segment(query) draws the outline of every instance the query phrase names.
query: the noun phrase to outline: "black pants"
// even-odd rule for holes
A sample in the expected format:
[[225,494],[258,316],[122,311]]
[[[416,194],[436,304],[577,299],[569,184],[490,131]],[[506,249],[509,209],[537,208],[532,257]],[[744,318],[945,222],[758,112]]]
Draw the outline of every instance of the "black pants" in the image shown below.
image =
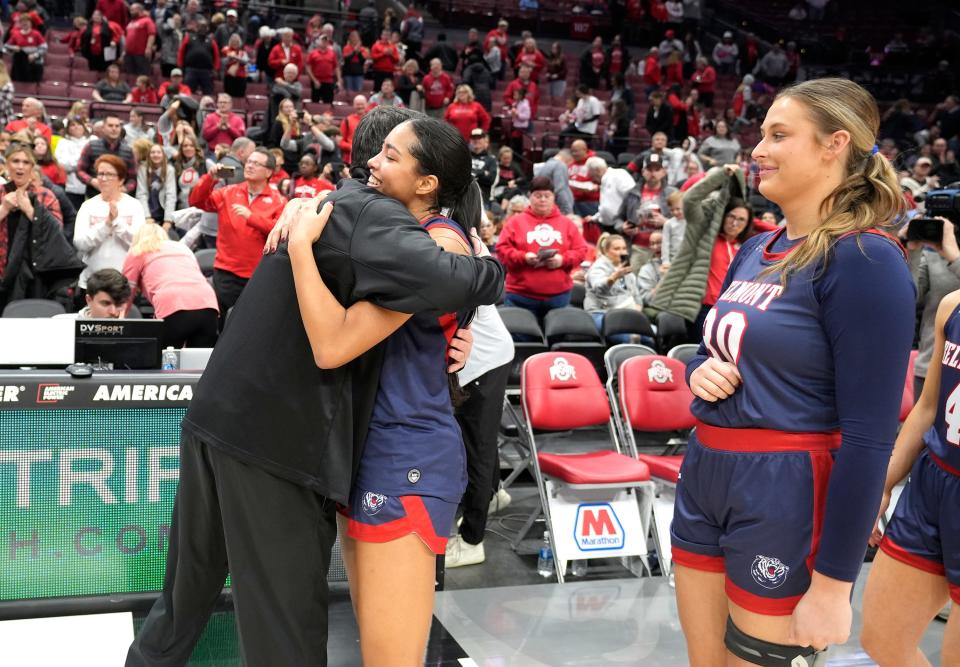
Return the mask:
[[173,313],[164,318],[162,346],[165,348],[169,346],[179,349],[184,347],[199,348],[206,348],[213,347],[217,341],[218,321],[218,313],[212,309],[204,309],[202,310],[182,310]]
[[85,193],[73,193],[67,192],[66,196],[78,211],[86,199]]
[[213,73],[212,70],[198,68],[184,67],[184,82],[195,94],[208,95],[214,95]]
[[321,83],[319,87],[311,85],[311,101],[314,103],[322,102],[326,104],[332,104],[334,99],[336,86],[334,82],[327,83]]
[[460,533],[466,543],[477,544],[483,540],[490,501],[494,490],[498,485],[499,464],[497,438],[502,414],[504,397],[511,367],[509,363],[488,372],[464,388],[470,396],[457,410],[456,417],[462,432],[465,446],[468,477],[467,487],[461,502],[463,521],[460,528]]
[[234,98],[241,98],[245,97],[248,80],[246,76],[239,77],[227,76],[223,76],[224,92],[230,95]]
[[220,330],[222,330],[226,321],[227,311],[235,305],[249,279],[215,268],[213,278],[213,286],[217,297],[220,314]]
[[169,667],[185,665],[212,611],[224,583],[229,564],[237,623],[244,661],[248,665],[326,665],[328,587],[326,577],[336,532],[334,503],[304,487],[272,475],[255,466],[245,464],[184,432],[181,439],[180,479],[174,506],[163,593],[150,611],[127,656],[126,667]]

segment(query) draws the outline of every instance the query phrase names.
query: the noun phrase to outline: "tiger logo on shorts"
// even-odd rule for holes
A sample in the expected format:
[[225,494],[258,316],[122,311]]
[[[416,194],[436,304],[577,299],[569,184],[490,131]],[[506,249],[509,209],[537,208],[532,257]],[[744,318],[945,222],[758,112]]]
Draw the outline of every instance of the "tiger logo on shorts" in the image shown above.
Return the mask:
[[362,504],[364,513],[371,516],[377,514],[385,505],[388,498],[384,495],[371,492],[366,492],[363,497]]
[[751,573],[755,581],[760,585],[768,589],[775,589],[780,587],[785,581],[789,573],[790,568],[782,563],[778,558],[758,555],[755,558],[751,567]]

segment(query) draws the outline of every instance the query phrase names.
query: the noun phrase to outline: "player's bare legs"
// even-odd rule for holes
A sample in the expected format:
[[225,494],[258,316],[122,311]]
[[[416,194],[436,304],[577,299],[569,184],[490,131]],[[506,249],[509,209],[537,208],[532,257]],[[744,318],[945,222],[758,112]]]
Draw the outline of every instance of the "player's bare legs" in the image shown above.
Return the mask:
[[376,543],[353,540],[355,577],[350,581],[360,633],[361,654],[366,667],[422,667],[433,611],[436,556],[416,534],[409,534],[388,542]]
[[[944,576],[926,572],[901,562],[880,551],[873,562],[864,593],[863,626],[860,641],[867,653],[882,667],[930,667],[930,663],[918,648],[924,632],[934,617],[948,600],[948,586]],[[955,608],[951,616],[954,627],[954,643],[958,640]],[[948,637],[945,633],[943,665],[949,665],[946,654]],[[952,664],[960,664],[960,656]]]
[[348,536],[347,532],[348,528],[348,523],[347,519],[338,513],[336,518],[342,558],[347,575],[351,599],[355,616],[358,617],[356,603],[357,594],[355,589],[356,585],[356,540]]
[[960,667],[960,610],[960,605],[954,602],[945,630],[941,658],[941,664],[945,667]]
[[727,663],[727,651],[724,644],[724,638],[728,613],[728,603],[724,587],[725,575],[721,573],[707,572],[675,564],[676,595],[679,615],[687,645],[689,664],[693,667],[725,667]]

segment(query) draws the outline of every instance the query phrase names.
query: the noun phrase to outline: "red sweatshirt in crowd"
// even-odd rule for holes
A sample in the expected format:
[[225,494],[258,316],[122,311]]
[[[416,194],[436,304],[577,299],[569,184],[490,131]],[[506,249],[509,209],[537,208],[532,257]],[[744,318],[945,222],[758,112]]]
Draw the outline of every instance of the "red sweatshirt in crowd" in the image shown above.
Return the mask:
[[371,47],[372,70],[378,72],[393,73],[400,61],[400,55],[396,46],[388,41],[379,40]]
[[294,64],[297,68],[298,74],[304,73],[304,61],[303,52],[300,46],[296,43],[292,43],[289,48],[289,56],[285,50],[282,43],[275,45],[268,54],[268,65],[276,77],[281,77],[283,68],[290,63]]
[[479,128],[489,132],[491,117],[479,102],[474,101],[465,104],[457,102],[451,103],[447,108],[444,115],[444,120],[458,129],[466,141],[471,141],[470,133],[474,129]]
[[424,93],[425,107],[428,109],[439,109],[443,107],[444,99],[453,100],[455,87],[451,78],[446,72],[441,72],[440,76],[435,76],[431,73],[426,74],[422,82]]
[[540,96],[538,85],[531,79],[525,83],[520,78],[516,78],[509,83],[504,92],[504,104],[507,106],[513,106],[515,99],[515,91],[524,86],[527,89],[526,98],[530,105],[532,118],[536,120]]
[[352,113],[343,120],[340,127],[341,137],[339,145],[343,162],[349,166],[351,163],[351,154],[353,137],[361,118],[358,114]]
[[[546,216],[537,216],[529,206],[523,212],[510,218],[504,226],[496,246],[496,254],[507,270],[505,291],[530,298],[545,299],[572,289],[573,284],[570,274],[585,259],[586,245],[581,233],[571,220],[562,214],[557,206]],[[526,261],[526,253],[536,253],[542,249],[556,249],[563,259],[563,265],[557,269],[550,269],[543,266],[530,266]]]
[[571,191],[576,202],[599,202],[600,196],[600,191],[599,186],[591,189],[579,188],[573,185],[573,182],[584,183],[593,183],[586,166],[586,160],[595,155],[595,151],[589,150],[583,160],[572,162],[568,168],[568,175],[571,182]]
[[[251,201],[247,181],[214,190],[218,179],[206,173],[189,194],[189,204],[207,211],[217,213],[219,220],[216,254],[214,268],[232,273],[242,278],[250,278],[263,255],[263,248],[266,238],[278,219],[287,199],[273,188],[267,187]],[[240,205],[252,211],[248,219],[233,211],[233,205]]]

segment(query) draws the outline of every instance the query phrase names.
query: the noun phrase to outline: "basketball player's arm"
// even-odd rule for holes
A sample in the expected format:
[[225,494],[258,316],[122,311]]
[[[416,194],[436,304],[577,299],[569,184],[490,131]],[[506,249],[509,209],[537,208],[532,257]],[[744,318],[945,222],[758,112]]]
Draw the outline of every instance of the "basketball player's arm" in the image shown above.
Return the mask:
[[[924,446],[923,435],[934,423],[938,410],[940,383],[942,366],[940,361],[943,357],[945,344],[944,328],[947,321],[960,302],[960,291],[954,291],[943,298],[937,310],[934,329],[935,337],[932,358],[921,395],[905,421],[897,437],[892,457],[888,466],[879,515],[884,514],[889,504],[892,489],[906,477]],[[876,526],[869,542],[879,542],[880,532]]]
[[816,572],[836,580],[852,582],[856,579],[880,501],[896,430],[915,317],[915,289],[906,264],[897,248],[887,240],[871,235],[840,240],[823,277],[815,283],[815,292],[820,302],[822,324],[832,347],[835,373],[835,395],[842,441],[829,481],[821,542],[814,566]]
[[354,296],[388,309],[405,312],[435,311],[443,314],[495,303],[503,291],[504,267],[491,257],[470,257],[442,250],[422,226],[416,223],[397,201],[380,198],[365,206],[354,226],[355,230],[351,238],[349,251],[355,274]]
[[[473,342],[472,334],[469,329],[457,329],[448,347],[447,353],[448,359],[448,373],[455,373],[462,369],[466,364],[472,350]],[[434,227],[428,230],[431,238],[445,251],[463,255],[471,255],[470,248],[460,236],[454,231],[438,227]],[[481,247],[485,248],[481,242]]]
[[813,290],[820,307],[820,321],[833,353],[835,397],[842,440],[828,481],[820,544],[809,586],[791,616],[788,643],[818,647],[847,641],[852,623],[850,596],[877,515],[893,443],[914,328],[916,293],[907,265],[897,247],[880,237],[867,234],[839,241],[822,277],[814,283]]
[[323,282],[313,252],[313,244],[319,237],[334,206],[328,203],[316,214],[303,216],[292,223],[288,247],[299,308],[317,367],[324,369],[336,368],[354,359],[375,346],[400,327],[409,318],[409,314],[384,309],[365,301],[358,302],[346,309],[339,303]]

